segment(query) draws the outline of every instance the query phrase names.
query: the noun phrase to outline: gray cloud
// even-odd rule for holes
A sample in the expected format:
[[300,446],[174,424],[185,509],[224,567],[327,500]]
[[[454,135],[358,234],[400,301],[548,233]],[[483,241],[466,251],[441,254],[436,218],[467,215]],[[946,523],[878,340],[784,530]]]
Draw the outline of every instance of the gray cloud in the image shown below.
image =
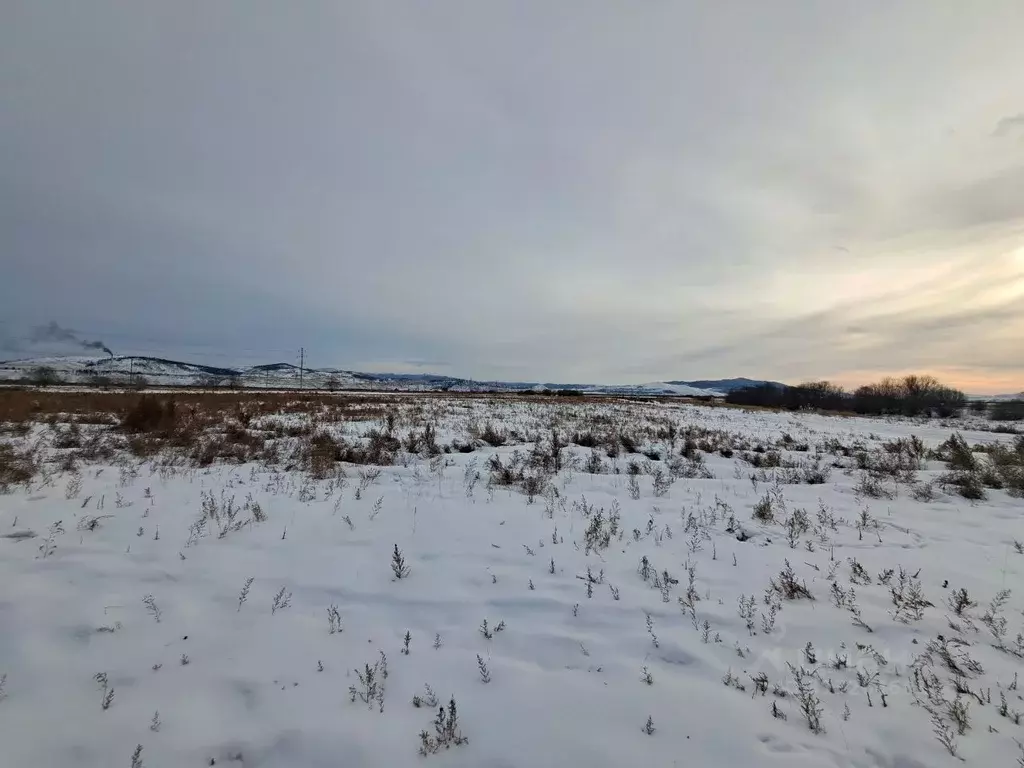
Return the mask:
[[[992,126],[1015,120],[1013,97],[1024,85],[1024,54],[1015,38],[1024,10],[1013,0],[989,3],[985,13],[937,11],[928,1],[814,8],[794,0],[734,12],[711,5],[588,3],[586,9],[539,2],[313,2],[287,6],[265,0],[152,6],[96,0],[87,4],[21,3],[0,8],[0,150],[0,321],[29,328],[54,318],[121,351],[191,356],[204,361],[291,359],[303,345],[317,364],[419,370],[444,360],[448,372],[481,378],[632,380],[738,375],[797,378],[960,362],[980,378],[995,370],[1024,321],[986,315],[960,326],[977,299],[957,281],[928,281],[965,264],[995,285],[1011,285],[1019,264],[1010,254],[1024,245],[1024,157],[1015,143],[991,141]],[[902,283],[928,287],[928,303],[892,291]],[[972,341],[941,337],[971,331]]]
[[998,123],[992,135],[999,137],[1007,135],[1018,130],[1024,130],[1024,112],[1018,114],[1002,118]]

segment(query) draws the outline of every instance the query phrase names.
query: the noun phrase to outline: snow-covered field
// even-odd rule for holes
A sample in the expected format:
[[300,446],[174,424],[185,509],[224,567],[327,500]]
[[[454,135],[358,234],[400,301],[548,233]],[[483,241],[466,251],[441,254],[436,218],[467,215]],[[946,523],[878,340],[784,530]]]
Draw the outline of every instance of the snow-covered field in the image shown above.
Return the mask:
[[[0,764],[14,768],[224,766],[336,767],[433,765],[484,768],[560,766],[828,766],[918,768],[959,764],[1012,768],[1024,757],[1021,689],[1024,617],[1024,503],[1001,489],[988,489],[983,500],[967,500],[936,483],[947,465],[932,456],[916,460],[911,435],[934,450],[958,428],[971,446],[1013,439],[963,425],[783,414],[665,404],[402,398],[392,419],[330,421],[315,414],[261,415],[247,425],[253,431],[275,427],[276,458],[200,466],[171,449],[142,459],[123,444],[110,459],[68,458],[91,433],[115,434],[117,427],[84,425],[69,439],[66,425],[8,426],[0,437],[14,452],[30,449],[35,474],[0,497]],[[333,437],[358,446],[371,429],[387,436],[387,466],[335,463]],[[453,700],[458,724],[446,729]]]

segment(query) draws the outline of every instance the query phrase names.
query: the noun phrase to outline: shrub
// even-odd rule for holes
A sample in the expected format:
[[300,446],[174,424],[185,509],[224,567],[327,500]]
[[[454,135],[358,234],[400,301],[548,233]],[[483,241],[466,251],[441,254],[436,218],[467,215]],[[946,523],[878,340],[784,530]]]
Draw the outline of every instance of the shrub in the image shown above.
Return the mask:
[[61,449],[68,449],[80,447],[82,440],[81,428],[76,421],[65,430],[56,429],[52,444],[54,448]]
[[937,497],[933,483],[921,483],[912,487],[911,494],[916,501],[927,502],[935,501]]
[[770,579],[770,589],[786,600],[792,600],[805,599],[814,600],[813,596],[809,591],[805,582],[799,581],[788,559],[784,561],[785,566],[776,578]]
[[30,382],[36,386],[42,387],[54,385],[61,383],[61,379],[54,369],[48,366],[39,366],[32,369],[29,375]]
[[37,472],[38,468],[34,454],[29,451],[17,451],[9,444],[0,444],[0,492],[7,492],[10,486],[15,484],[28,483]]
[[726,395],[726,402],[733,404],[777,408],[789,410],[814,409],[836,411],[853,411],[861,414],[874,415],[938,416],[944,418],[954,416],[967,405],[966,395],[962,392],[942,385],[932,376],[910,375],[901,379],[887,378],[877,383],[863,386],[851,394],[829,382],[814,382],[793,386],[767,384],[735,390]]
[[936,452],[939,458],[947,463],[951,470],[976,471],[979,467],[978,461],[970,447],[959,433],[954,433],[951,437],[941,444]]
[[[351,443],[339,437],[334,437],[324,432],[315,433],[309,439],[306,448],[311,473],[322,479],[332,471],[334,463],[338,461],[362,465],[389,466],[394,463],[396,455],[403,445],[401,441],[390,433],[372,429],[366,434],[366,444]],[[421,444],[418,439],[413,441],[417,446]],[[407,437],[406,444],[410,442]]]
[[506,434],[495,428],[493,424],[487,423],[484,429],[480,434],[480,439],[492,447],[499,447],[505,445],[508,439]]
[[170,399],[162,402],[153,395],[142,395],[125,415],[121,422],[122,430],[132,433],[168,432],[173,429],[176,423],[176,408],[174,400]]
[[989,448],[986,464],[982,472],[982,478],[986,485],[997,488],[1005,488],[1011,496],[1024,497],[1024,437],[1018,437],[1013,447],[1006,446],[997,444]]
[[[458,720],[455,698],[451,698],[447,711],[442,707],[438,707],[438,714],[433,724],[435,731],[434,736],[424,729],[419,735],[421,744],[419,750],[421,756],[426,756],[438,753],[442,748],[446,749],[468,743],[468,738],[462,735]],[[436,698],[433,702],[436,706]]]
[[362,454],[360,463],[382,466],[388,466],[394,463],[395,454],[401,449],[401,442],[390,433],[377,430],[370,430],[367,434],[368,443],[365,450]]
[[909,416],[926,415],[947,418],[955,415],[968,404],[966,396],[963,392],[942,385],[932,376],[909,375],[901,379],[887,378],[878,383],[864,386],[856,390],[853,396],[853,411],[865,414],[888,414]]
[[521,482],[522,492],[527,495],[528,503],[532,503],[536,496],[541,495],[547,487],[548,483],[547,477],[541,474],[523,475]]
[[755,504],[752,515],[754,519],[766,524],[775,522],[775,517],[772,500],[769,494],[765,494],[763,498]]
[[108,375],[92,372],[86,376],[86,382],[89,386],[101,389],[109,389],[114,386],[114,380]]
[[595,448],[602,444],[602,439],[590,431],[585,432],[576,432],[572,437],[571,442],[582,447],[591,448]]
[[894,492],[885,487],[881,479],[867,472],[862,472],[855,489],[858,494],[871,498],[880,499],[891,499],[895,496]]
[[943,486],[956,488],[957,493],[964,498],[972,500],[981,500],[986,497],[985,486],[1000,487],[1002,483],[997,473],[993,471],[991,463],[984,468],[971,448],[959,433],[955,433],[948,440],[941,444],[936,452],[939,458],[946,462],[950,470],[939,479]]
[[971,500],[983,500],[987,497],[981,473],[959,470],[944,474],[940,479],[940,483],[947,487],[951,486],[955,488],[958,494],[964,498]]
[[727,394],[726,402],[734,404],[780,408],[788,410],[816,409],[834,411],[849,410],[850,396],[841,388],[827,381],[805,383],[797,386],[788,386],[769,383],[752,387],[735,390]]
[[309,443],[309,471],[315,479],[326,479],[334,469],[335,463],[340,457],[339,445],[327,432],[318,432],[311,437]]
[[989,417],[992,421],[1020,421],[1024,420],[1024,399],[1016,399],[1012,400],[1000,401],[993,404]]
[[770,450],[764,452],[760,452],[756,450],[752,453],[745,453],[741,454],[741,458],[756,468],[762,469],[775,468],[783,466],[783,460],[781,455],[778,451]]

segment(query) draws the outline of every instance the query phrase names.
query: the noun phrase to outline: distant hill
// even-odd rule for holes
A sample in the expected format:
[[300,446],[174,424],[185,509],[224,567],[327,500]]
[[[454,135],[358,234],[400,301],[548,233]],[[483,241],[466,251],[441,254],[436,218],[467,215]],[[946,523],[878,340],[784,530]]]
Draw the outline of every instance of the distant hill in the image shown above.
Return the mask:
[[981,395],[969,395],[970,400],[971,399],[994,401],[1024,400],[1024,391],[1016,394]]
[[373,373],[326,368],[300,368],[294,364],[281,362],[243,367],[216,367],[145,356],[54,356],[0,362],[0,381],[30,380],[37,368],[49,368],[61,382],[69,384],[127,383],[131,376],[136,384],[143,381],[151,385],[215,387],[231,384],[251,388],[377,390],[479,392],[548,392],[569,390],[591,395],[638,396],[719,397],[737,387],[755,385],[762,382],[746,379],[715,380],[691,382],[676,381],[621,385],[582,383],[571,384],[534,382],[483,381],[428,373],[417,374]]
[[784,387],[785,385],[779,382],[764,380],[757,380],[742,377],[728,379],[685,381],[668,381],[667,384],[674,385],[688,386],[705,390],[711,390],[725,394],[734,390],[765,385]]

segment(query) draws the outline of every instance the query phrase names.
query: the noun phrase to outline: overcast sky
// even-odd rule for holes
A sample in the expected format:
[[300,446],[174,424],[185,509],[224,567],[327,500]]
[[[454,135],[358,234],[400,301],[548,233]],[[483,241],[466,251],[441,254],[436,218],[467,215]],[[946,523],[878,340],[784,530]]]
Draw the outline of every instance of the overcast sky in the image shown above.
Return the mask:
[[527,380],[629,382],[745,375],[792,381],[822,377],[853,385],[891,372],[928,371],[976,393],[1024,390],[1024,2],[1017,0],[706,1],[482,0],[279,2],[12,0],[0,4],[0,357],[32,355],[31,328],[52,320],[124,353],[176,356],[213,364],[295,359],[302,345],[313,365]]

